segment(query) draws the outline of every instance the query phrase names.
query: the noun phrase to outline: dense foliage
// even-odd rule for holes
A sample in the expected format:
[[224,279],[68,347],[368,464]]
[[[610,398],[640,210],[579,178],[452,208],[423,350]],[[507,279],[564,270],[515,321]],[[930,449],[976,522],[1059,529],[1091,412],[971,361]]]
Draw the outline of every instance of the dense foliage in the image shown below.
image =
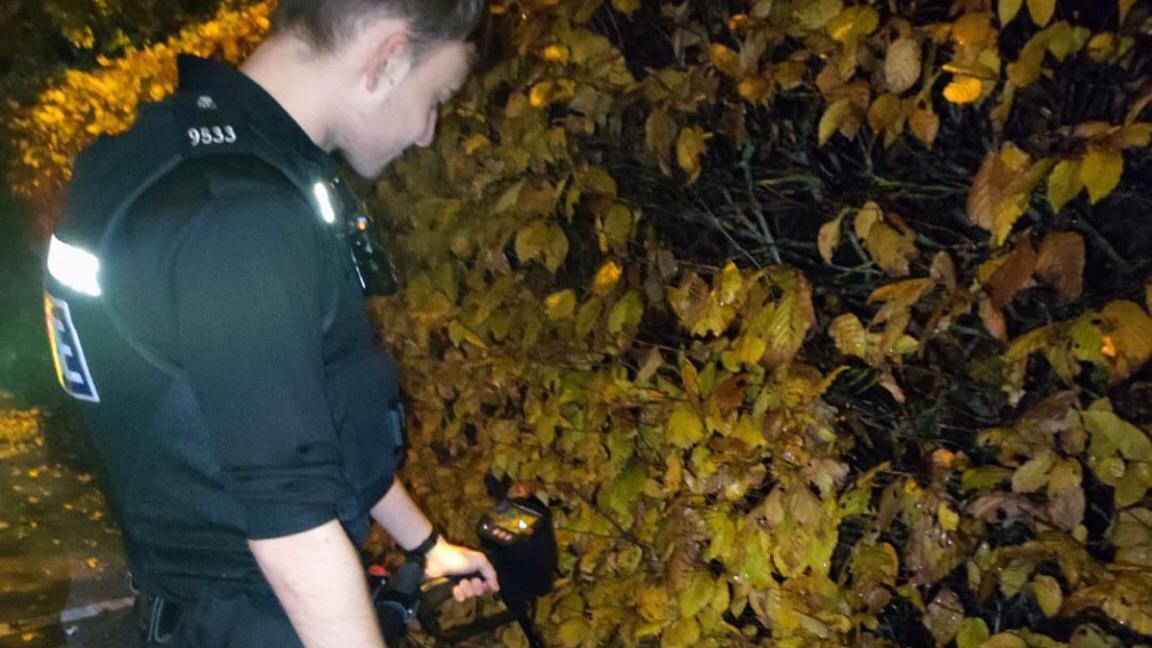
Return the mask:
[[[384,340],[399,354],[412,413],[411,486],[453,536],[464,539],[489,496],[485,473],[549,500],[557,514],[562,553],[560,590],[537,610],[545,633],[561,646],[636,645],[686,646],[791,645],[1120,646],[1152,641],[1152,416],[1148,362],[1152,349],[1150,233],[1150,3],[1037,0],[663,2],[632,0],[525,0],[494,4],[496,39],[507,46],[456,100],[434,148],[410,153],[371,193],[405,274],[402,298],[372,303]],[[165,71],[139,63],[180,45],[209,48],[219,35],[194,29],[160,49],[135,52],[96,75],[69,78],[26,115],[20,185],[31,195],[54,196],[71,153],[93,133],[119,129]],[[262,29],[257,5],[233,23],[249,44]],[[43,122],[43,111],[75,104],[79,121]],[[517,629],[500,634],[507,646],[524,645]],[[99,92],[108,78],[121,90]]]

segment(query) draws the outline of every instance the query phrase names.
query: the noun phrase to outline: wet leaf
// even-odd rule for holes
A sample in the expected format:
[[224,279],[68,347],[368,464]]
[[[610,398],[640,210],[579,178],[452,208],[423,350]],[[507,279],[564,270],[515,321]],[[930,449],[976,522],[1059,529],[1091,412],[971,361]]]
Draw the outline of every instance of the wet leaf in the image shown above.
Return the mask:
[[709,136],[701,129],[696,127],[688,127],[681,129],[676,147],[677,159],[680,168],[689,175],[689,182],[695,182],[702,170],[700,159],[707,150],[707,140]]
[[841,241],[841,224],[845,215],[842,214],[835,219],[826,223],[820,228],[818,236],[818,249],[825,263],[831,263],[833,256]]
[[704,433],[703,423],[698,413],[689,403],[679,403],[675,407],[668,421],[667,429],[668,441],[678,447],[686,449],[691,447],[703,439]]
[[1062,210],[1064,206],[1082,192],[1085,186],[1081,174],[1081,164],[1079,160],[1061,160],[1053,169],[1048,180],[1047,196],[1053,211],[1058,212]]
[[1080,176],[1089,193],[1092,204],[1096,204],[1111,194],[1118,185],[1124,170],[1124,161],[1122,153],[1097,149],[1092,149],[1083,159]]
[[1045,27],[1050,22],[1055,10],[1056,0],[1027,0],[1027,6],[1030,14],[1034,22],[1041,27]]
[[998,5],[998,13],[1002,25],[1006,25],[1013,20],[1018,14],[1023,4],[1023,0],[999,0]]
[[1043,239],[1036,261],[1036,275],[1040,280],[1053,286],[1060,295],[1062,301],[1066,303],[1079,299],[1083,288],[1083,276],[1085,265],[1085,245],[1082,235],[1074,232],[1051,232]]
[[1063,594],[1059,582],[1053,577],[1041,574],[1034,577],[1032,585],[1033,592],[1044,615],[1050,618],[1056,616],[1059,612],[1063,602]]
[[944,90],[944,97],[953,104],[963,105],[973,103],[980,99],[983,93],[983,84],[979,78],[963,75],[955,75],[953,79]]
[[1146,462],[1152,461],[1152,442],[1146,433],[1138,427],[1122,419],[1112,412],[1097,410],[1088,410],[1081,413],[1086,429],[1093,435],[1099,434],[1106,438],[1110,444],[1116,448],[1125,459]]

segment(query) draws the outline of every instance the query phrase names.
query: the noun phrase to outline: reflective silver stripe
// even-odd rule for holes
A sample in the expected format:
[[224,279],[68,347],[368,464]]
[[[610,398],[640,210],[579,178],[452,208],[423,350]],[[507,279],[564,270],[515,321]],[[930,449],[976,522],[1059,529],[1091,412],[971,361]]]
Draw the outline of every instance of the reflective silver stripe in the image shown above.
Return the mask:
[[313,187],[313,192],[319,207],[321,217],[326,223],[331,224],[335,223],[336,219],[336,215],[331,196],[327,186],[324,182],[316,182]]
[[62,241],[53,235],[50,241],[47,262],[47,268],[52,277],[65,286],[81,293],[96,297],[102,295],[99,280],[100,260],[92,253]]

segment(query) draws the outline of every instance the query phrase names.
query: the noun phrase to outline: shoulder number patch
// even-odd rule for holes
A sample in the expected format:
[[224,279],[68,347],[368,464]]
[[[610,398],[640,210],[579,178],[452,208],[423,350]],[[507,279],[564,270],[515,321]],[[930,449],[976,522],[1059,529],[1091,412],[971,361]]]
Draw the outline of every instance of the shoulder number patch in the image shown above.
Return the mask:
[[223,126],[207,126],[196,128],[190,128],[187,132],[192,147],[226,144],[230,144],[237,141],[237,136],[234,128],[230,125]]
[[58,380],[65,391],[74,398],[99,404],[100,399],[87,364],[76,329],[73,323],[68,303],[45,292],[45,320]]

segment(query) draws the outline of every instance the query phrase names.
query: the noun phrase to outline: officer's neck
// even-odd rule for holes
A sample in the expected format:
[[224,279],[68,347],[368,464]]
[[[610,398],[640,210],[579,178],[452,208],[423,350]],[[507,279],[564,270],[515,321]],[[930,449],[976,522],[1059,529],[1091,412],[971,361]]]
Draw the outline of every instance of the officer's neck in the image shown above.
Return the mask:
[[276,100],[319,148],[330,153],[334,148],[331,124],[331,112],[335,103],[331,99],[341,94],[328,86],[341,77],[334,72],[331,59],[312,56],[309,46],[298,38],[290,36],[275,36],[263,42],[240,67],[240,71],[259,85]]

